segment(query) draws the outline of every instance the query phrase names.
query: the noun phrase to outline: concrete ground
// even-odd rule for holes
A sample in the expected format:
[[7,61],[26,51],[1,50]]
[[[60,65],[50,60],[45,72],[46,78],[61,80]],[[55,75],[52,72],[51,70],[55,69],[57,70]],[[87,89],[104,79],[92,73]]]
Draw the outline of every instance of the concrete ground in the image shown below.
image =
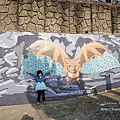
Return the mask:
[[36,106],[35,104],[14,105],[10,106],[0,106],[0,120],[120,120],[120,88],[118,88],[113,90],[105,92],[104,92],[97,94],[85,96],[82,96],[74,98],[67,100],[60,101],[48,102],[47,105],[45,105],[41,104],[40,106]]

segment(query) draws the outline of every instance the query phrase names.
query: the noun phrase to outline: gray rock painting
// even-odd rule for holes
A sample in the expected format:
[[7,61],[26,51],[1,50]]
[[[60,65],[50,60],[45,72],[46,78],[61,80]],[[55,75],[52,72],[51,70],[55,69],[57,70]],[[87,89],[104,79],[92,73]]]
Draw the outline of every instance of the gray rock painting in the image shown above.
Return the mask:
[[[79,85],[76,81],[72,81],[72,82],[68,87],[67,84],[67,79],[68,79],[62,67],[61,68],[58,72],[54,72],[50,75],[46,76],[45,80],[46,86],[47,84],[46,96],[48,100],[61,100],[63,99],[81,95],[91,94],[96,92],[100,92],[106,90],[108,87],[108,81],[110,81],[110,85],[109,89],[120,87],[120,36],[110,35],[103,35],[81,34],[68,34],[60,33],[62,34],[56,33],[42,33],[20,32],[5,32],[0,31],[0,105],[21,104],[32,102],[36,102],[33,100],[36,99],[37,93],[36,95],[35,87],[36,83],[34,78],[30,76],[25,74],[26,71],[23,70],[23,61],[28,59],[29,58],[28,51],[25,49],[33,43],[38,40],[46,40],[60,44],[60,45],[65,51],[71,59],[74,59],[78,51],[85,43],[89,43],[95,41],[97,41],[103,44],[108,50],[109,55],[111,55],[107,57],[112,59],[106,61],[110,62],[107,66],[106,62],[102,67],[104,67],[103,71],[101,73],[100,68],[99,68],[94,65],[91,69],[94,68],[94,70],[90,70],[89,66],[92,62],[92,61],[87,65],[83,67],[80,78],[80,83]],[[93,60],[100,59],[98,58],[94,58]],[[56,69],[60,67],[56,65]],[[22,100],[19,100],[20,97],[22,97]],[[103,64],[101,63],[97,62],[99,63],[97,64]],[[94,73],[88,73],[90,72],[88,71],[92,72]],[[51,64],[51,61],[48,62]],[[37,72],[35,71],[30,71],[33,72]],[[32,60],[31,63],[32,65]],[[28,65],[30,64],[29,62]]]

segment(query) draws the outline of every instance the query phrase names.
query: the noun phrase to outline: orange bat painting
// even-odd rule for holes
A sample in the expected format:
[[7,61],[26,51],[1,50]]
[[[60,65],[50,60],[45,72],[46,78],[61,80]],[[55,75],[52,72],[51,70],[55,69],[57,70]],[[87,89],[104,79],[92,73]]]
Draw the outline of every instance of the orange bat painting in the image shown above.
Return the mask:
[[30,46],[26,49],[31,51],[37,56],[46,56],[50,57],[53,61],[57,62],[62,65],[65,71],[68,78],[68,82],[67,85],[68,85],[75,79],[78,83],[79,81],[80,73],[81,69],[84,64],[92,59],[92,57],[98,56],[102,56],[105,51],[107,51],[107,50],[101,43],[97,42],[93,42],[86,44],[84,44],[78,53],[75,59],[73,60],[70,59],[64,50],[60,45],[49,41],[41,40],[39,40],[37,41],[30,45]]

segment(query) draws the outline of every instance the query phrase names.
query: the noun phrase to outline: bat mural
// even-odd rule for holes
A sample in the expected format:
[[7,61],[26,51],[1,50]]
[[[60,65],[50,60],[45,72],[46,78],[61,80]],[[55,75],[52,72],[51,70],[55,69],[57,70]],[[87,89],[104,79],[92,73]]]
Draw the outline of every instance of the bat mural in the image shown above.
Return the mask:
[[80,72],[83,65],[91,60],[93,57],[98,56],[102,56],[105,51],[107,51],[107,50],[102,44],[98,42],[94,42],[86,44],[84,44],[78,53],[75,59],[74,60],[70,59],[66,53],[60,46],[60,45],[55,43],[43,40],[39,40],[35,42],[27,48],[27,50],[31,50],[36,56],[46,56],[50,57],[53,61],[57,62],[62,65],[68,78],[68,82],[67,85],[70,85],[71,81],[75,79],[78,83],[80,83],[79,79],[80,75]]
[[[35,103],[37,95],[35,89],[36,83],[35,79],[31,76],[26,74],[27,70],[28,71],[35,74],[38,70],[42,70],[44,74],[45,73],[52,68],[52,74],[45,77],[46,90],[45,93],[47,100],[60,100],[65,98],[69,98],[75,96],[84,95],[94,93],[94,88],[98,92],[104,91],[110,88],[115,88],[120,87],[120,36],[112,35],[103,35],[81,34],[50,33],[28,32],[16,32],[0,31],[0,105],[22,104],[31,103]],[[53,69],[52,64],[54,64]]]

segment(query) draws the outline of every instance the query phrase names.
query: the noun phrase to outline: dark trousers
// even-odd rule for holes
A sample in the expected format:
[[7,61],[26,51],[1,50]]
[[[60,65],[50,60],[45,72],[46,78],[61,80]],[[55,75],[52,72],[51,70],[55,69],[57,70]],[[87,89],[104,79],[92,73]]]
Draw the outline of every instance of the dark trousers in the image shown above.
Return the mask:
[[42,94],[42,98],[44,102],[45,100],[45,90],[38,90],[37,102],[40,102],[41,93]]

